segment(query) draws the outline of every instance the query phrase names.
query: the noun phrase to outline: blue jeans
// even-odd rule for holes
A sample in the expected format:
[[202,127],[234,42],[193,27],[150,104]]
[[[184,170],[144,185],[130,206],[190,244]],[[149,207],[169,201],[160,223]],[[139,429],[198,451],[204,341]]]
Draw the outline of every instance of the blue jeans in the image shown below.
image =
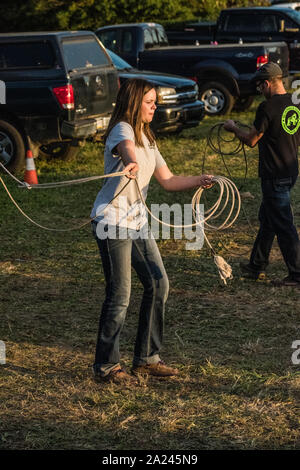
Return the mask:
[[131,285],[131,267],[134,268],[144,288],[144,292],[140,309],[138,328],[135,345],[133,362],[134,366],[145,364],[157,363],[160,359],[159,354],[162,344],[165,303],[168,295],[169,284],[167,276],[156,242],[149,234],[149,239],[141,238],[133,239],[129,237],[125,239],[98,239],[96,232],[97,223],[92,222],[93,230],[99,249],[106,281],[106,296],[100,317],[94,368],[103,375],[107,375],[120,362],[119,347],[119,340],[130,299]]
[[297,230],[294,224],[292,211],[290,203],[290,192],[296,181],[296,177],[276,179],[262,179],[261,183],[262,193],[263,197],[259,212],[260,227],[252,251],[250,259],[250,265],[257,270],[265,270],[269,262],[269,256],[274,239],[277,235],[277,240],[283,257],[288,269],[289,275],[292,278],[300,281],[300,244]]

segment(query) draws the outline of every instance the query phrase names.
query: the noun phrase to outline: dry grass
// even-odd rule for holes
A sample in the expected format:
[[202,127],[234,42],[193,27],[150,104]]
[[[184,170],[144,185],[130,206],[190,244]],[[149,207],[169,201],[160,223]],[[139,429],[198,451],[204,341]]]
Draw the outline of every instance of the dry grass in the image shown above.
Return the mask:
[[[163,358],[180,369],[179,377],[168,380],[143,380],[137,387],[124,388],[114,385],[98,385],[93,380],[91,372],[100,308],[104,295],[104,278],[96,246],[89,229],[64,235],[42,232],[23,220],[10,204],[5,193],[1,190],[1,252],[0,265],[1,312],[0,339],[6,342],[7,364],[0,366],[0,448],[5,449],[172,449],[184,450],[221,449],[299,449],[299,413],[300,383],[299,366],[291,364],[292,342],[299,338],[299,291],[292,289],[276,289],[266,282],[242,281],[237,264],[250,248],[253,236],[246,220],[242,215],[232,231],[222,234],[211,234],[210,239],[222,254],[233,265],[234,279],[225,287],[220,284],[216,270],[207,250],[185,251],[185,241],[161,240],[159,244],[170,280],[171,289],[167,307]],[[50,226],[71,226],[88,217],[99,183],[61,190],[25,193],[8,180],[9,186],[19,202],[35,218]],[[207,118],[199,127],[174,137],[159,139],[160,149],[174,171],[190,174],[200,170],[207,129],[217,121]],[[101,174],[103,170],[102,148],[86,145],[76,163],[38,161],[40,181],[70,178],[91,174]],[[122,336],[121,350],[124,366],[130,368],[137,323],[137,306],[143,292],[134,274],[131,303]],[[246,187],[256,198],[243,201],[254,231],[259,194],[256,170],[255,150],[251,150],[249,176]],[[191,194],[166,194],[153,181],[148,202],[189,203]],[[284,276],[284,266],[276,246],[272,255],[271,277]],[[237,181],[243,179],[243,160],[236,158],[230,161]],[[220,174],[223,168],[217,156],[211,155],[207,161],[210,170]],[[298,220],[299,187],[295,191],[295,211]],[[253,111],[235,118],[251,122]]]

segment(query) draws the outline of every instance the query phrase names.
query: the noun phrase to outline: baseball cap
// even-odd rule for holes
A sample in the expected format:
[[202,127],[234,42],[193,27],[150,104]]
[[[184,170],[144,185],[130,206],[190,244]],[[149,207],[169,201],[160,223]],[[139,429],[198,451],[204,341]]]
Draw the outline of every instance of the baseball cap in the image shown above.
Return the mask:
[[277,64],[273,62],[268,62],[259,68],[256,72],[251,80],[251,81],[256,82],[262,80],[268,80],[275,77],[281,77],[282,79],[283,73],[281,67]]

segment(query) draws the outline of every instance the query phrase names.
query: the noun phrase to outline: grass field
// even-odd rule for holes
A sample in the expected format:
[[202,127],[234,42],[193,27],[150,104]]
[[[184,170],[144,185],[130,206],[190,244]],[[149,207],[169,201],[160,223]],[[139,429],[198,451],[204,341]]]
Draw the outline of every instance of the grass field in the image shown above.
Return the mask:
[[[164,381],[152,379],[130,389],[111,384],[100,385],[95,383],[91,372],[100,309],[104,296],[104,277],[96,245],[88,226],[80,230],[62,233],[42,231],[25,220],[12,204],[1,186],[0,193],[1,246],[0,259],[0,294],[1,310],[0,339],[6,343],[6,365],[0,365],[0,449],[90,449],[107,450],[158,449],[167,450],[240,449],[300,449],[299,416],[300,382],[300,365],[292,365],[292,342],[300,339],[299,313],[300,309],[300,291],[292,288],[275,288],[268,282],[258,282],[241,279],[238,267],[239,261],[247,259],[257,225],[257,212],[260,199],[259,182],[257,178],[257,149],[247,150],[249,161],[248,178],[241,192],[249,192],[255,197],[242,199],[244,209],[234,227],[226,232],[210,233],[209,238],[214,247],[232,266],[234,278],[224,287],[208,250],[186,251],[185,240],[162,240],[158,242],[170,280],[170,289],[165,322],[165,336],[162,359],[180,369],[179,377]],[[38,222],[51,227],[62,228],[74,227],[87,220],[95,197],[102,183],[97,182],[60,189],[26,191],[4,176],[6,184],[21,207]],[[159,147],[173,172],[185,174],[200,174],[207,134],[211,126],[223,120],[207,118],[196,128],[184,131],[180,135],[157,139]],[[103,146],[87,144],[74,162],[36,160],[40,182],[70,179],[103,173]],[[133,274],[132,298],[121,340],[122,363],[130,369],[137,324],[137,311],[142,292],[137,277]],[[149,203],[189,203],[193,193],[165,193],[153,179],[148,198]],[[272,252],[269,279],[285,276],[285,267],[276,244]],[[242,155],[227,159],[234,181],[241,185],[245,167]],[[226,174],[220,157],[209,150],[204,170],[217,174]],[[300,223],[300,190],[298,182],[293,192],[293,202],[296,221]],[[254,106],[245,114],[231,114],[233,118],[249,124],[253,121]]]

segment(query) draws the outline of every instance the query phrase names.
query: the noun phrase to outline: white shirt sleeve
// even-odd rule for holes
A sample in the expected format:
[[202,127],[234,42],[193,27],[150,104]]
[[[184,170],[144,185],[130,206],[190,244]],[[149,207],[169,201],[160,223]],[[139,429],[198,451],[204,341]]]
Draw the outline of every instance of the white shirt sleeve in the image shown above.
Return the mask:
[[156,144],[155,145],[155,157],[156,161],[155,170],[157,170],[163,166],[166,165],[166,162],[159,151]]
[[113,149],[121,142],[125,140],[130,140],[134,142],[135,143],[134,131],[133,130],[130,124],[127,123],[123,121],[121,121],[113,127],[106,141],[106,146],[111,153],[112,153]]

